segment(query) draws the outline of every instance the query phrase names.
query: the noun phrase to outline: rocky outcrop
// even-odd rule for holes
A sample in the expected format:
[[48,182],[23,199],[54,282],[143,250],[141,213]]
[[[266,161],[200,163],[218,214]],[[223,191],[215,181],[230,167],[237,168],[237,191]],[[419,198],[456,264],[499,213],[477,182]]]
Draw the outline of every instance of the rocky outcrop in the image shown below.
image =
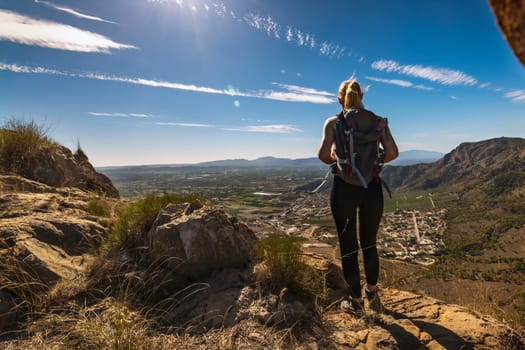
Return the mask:
[[97,172],[88,160],[87,156],[81,151],[74,154],[64,146],[55,145],[53,152],[42,152],[37,159],[32,165],[26,177],[51,186],[60,187],[75,187],[83,190],[96,192],[104,194],[109,197],[118,198],[119,194],[118,191],[107,176]]
[[[369,320],[360,319],[338,312],[328,312],[324,317],[324,321],[333,332],[330,337],[331,342],[339,349],[508,349],[513,348],[522,350],[522,342],[519,336],[509,328],[494,319],[474,314],[459,306],[447,304],[435,299],[407,292],[396,290],[384,289],[382,293],[382,301],[386,311],[382,314],[374,316]],[[512,344],[517,347],[508,346]]]
[[91,255],[99,246],[109,223],[107,219],[91,215],[86,210],[86,206],[92,198],[86,193],[75,188],[57,188],[16,176],[0,175],[0,190],[2,194],[0,201],[0,255],[7,255],[23,264],[32,275],[45,285],[51,284],[63,278],[73,278],[79,271],[83,270]]
[[525,67],[525,0],[508,0],[504,1],[500,0],[489,0],[498,23],[506,39],[512,48],[515,54]]
[[80,150],[74,154],[67,148],[61,145],[54,143],[44,143],[24,156],[28,159],[22,159],[16,164],[4,164],[0,163],[0,172],[9,173],[13,174],[45,184],[55,187],[74,187],[86,191],[92,191],[113,198],[119,198],[119,193],[107,176],[96,171],[89,161],[84,152]]
[[170,205],[161,210],[148,236],[151,252],[155,259],[161,259],[167,257],[171,260],[169,266],[179,277],[196,278],[203,276],[219,269],[244,266],[250,262],[253,256],[257,241],[254,232],[245,225],[222,211],[205,208],[198,202],[193,202],[187,206],[183,205]]
[[[306,261],[325,273],[328,298],[316,309],[292,296],[284,289],[277,295],[257,288],[249,269],[225,269],[190,287],[180,297],[185,301],[176,305],[165,318],[170,319],[170,324],[185,324],[187,331],[194,336],[188,339],[188,348],[211,348],[222,335],[236,342],[229,348],[265,349],[275,347],[278,342],[271,337],[294,327],[301,330],[295,344],[283,348],[306,349],[489,349],[523,349],[523,340],[520,335],[502,323],[490,317],[479,315],[460,306],[447,303],[419,294],[387,288],[383,288],[380,295],[384,310],[380,314],[367,309],[364,316],[359,317],[339,311],[339,303],[342,297],[342,274],[338,266],[318,255],[310,254]],[[206,332],[215,329],[213,338]],[[249,340],[243,345],[242,339]]]

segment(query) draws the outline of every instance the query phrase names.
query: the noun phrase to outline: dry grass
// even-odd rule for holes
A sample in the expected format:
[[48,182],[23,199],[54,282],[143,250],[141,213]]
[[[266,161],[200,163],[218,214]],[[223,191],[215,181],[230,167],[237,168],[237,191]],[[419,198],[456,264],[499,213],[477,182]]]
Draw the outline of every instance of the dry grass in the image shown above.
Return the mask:
[[23,310],[32,313],[41,311],[44,305],[44,298],[49,288],[38,278],[38,275],[27,262],[19,259],[14,255],[10,248],[4,240],[0,238],[0,264],[2,267],[0,270],[0,285],[3,290],[8,292],[16,298],[17,304],[17,310]]
[[43,149],[49,148],[56,145],[49,136],[49,127],[38,124],[34,121],[27,121],[13,118],[5,122],[0,128],[0,169],[22,175],[23,176],[28,174],[33,161]]
[[295,296],[310,301],[324,301],[326,298],[326,286],[325,279],[321,272],[310,266],[303,261],[299,238],[281,234],[273,234],[259,242],[259,256],[262,262],[255,269],[255,276],[256,280],[261,287],[274,293],[278,293],[286,288],[290,290]]

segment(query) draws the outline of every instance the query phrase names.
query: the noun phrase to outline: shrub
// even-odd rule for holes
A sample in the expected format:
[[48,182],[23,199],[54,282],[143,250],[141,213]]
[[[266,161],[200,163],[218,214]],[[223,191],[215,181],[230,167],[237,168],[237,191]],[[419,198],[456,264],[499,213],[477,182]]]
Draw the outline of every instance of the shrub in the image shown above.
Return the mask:
[[273,234],[260,241],[259,249],[259,253],[263,266],[256,271],[256,278],[261,285],[269,289],[273,292],[278,292],[287,287],[293,293],[297,295],[309,298],[324,297],[325,284],[322,274],[304,262],[302,258],[299,238],[282,234]]
[[101,217],[106,217],[110,215],[110,210],[108,207],[107,203],[106,203],[102,200],[98,198],[94,198],[88,202],[86,207],[86,211],[92,215],[93,215]]
[[34,121],[27,121],[15,119],[9,119],[0,129],[0,168],[23,175],[31,165],[32,161],[44,147],[52,146],[55,143],[48,137],[49,128],[43,125],[39,125]]
[[143,198],[122,208],[120,213],[110,230],[107,245],[109,249],[131,248],[143,245],[145,240],[145,236],[152,226],[160,210],[169,204],[187,203],[199,198],[199,196],[194,194],[186,195],[179,195],[166,192],[159,196],[148,194]]

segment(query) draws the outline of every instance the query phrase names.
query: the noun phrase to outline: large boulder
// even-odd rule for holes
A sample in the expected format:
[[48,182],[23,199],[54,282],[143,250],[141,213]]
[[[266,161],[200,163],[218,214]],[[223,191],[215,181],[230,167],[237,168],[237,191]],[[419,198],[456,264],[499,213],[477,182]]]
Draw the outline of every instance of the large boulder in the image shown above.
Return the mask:
[[253,231],[244,224],[220,210],[212,209],[193,203],[186,209],[179,205],[169,205],[160,212],[148,235],[150,248],[155,259],[169,259],[168,265],[178,276],[193,279],[207,275],[214,271],[225,268],[241,267],[247,265],[251,260],[255,251],[257,239]]
[[108,177],[96,171],[89,161],[84,152],[80,151],[74,154],[66,147],[59,145],[53,145],[53,152],[42,152],[36,160],[24,175],[28,178],[49,185],[59,187],[73,187],[88,191],[92,191],[105,194],[107,197],[119,198],[119,193]]

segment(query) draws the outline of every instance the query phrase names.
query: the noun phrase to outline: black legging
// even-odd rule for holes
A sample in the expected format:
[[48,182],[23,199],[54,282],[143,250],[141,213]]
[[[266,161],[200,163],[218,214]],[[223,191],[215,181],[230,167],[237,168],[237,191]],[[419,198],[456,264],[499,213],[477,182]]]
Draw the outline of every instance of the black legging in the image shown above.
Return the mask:
[[383,199],[382,186],[374,181],[369,184],[367,189],[361,187],[348,184],[335,175],[330,198],[330,203],[339,239],[342,262],[342,266],[344,277],[350,288],[350,296],[354,298],[361,298],[360,272],[358,262],[358,254],[359,248],[357,236],[357,213],[359,208],[359,240],[363,256],[367,284],[377,285],[379,270],[379,259],[376,244],[376,238],[383,211]]

